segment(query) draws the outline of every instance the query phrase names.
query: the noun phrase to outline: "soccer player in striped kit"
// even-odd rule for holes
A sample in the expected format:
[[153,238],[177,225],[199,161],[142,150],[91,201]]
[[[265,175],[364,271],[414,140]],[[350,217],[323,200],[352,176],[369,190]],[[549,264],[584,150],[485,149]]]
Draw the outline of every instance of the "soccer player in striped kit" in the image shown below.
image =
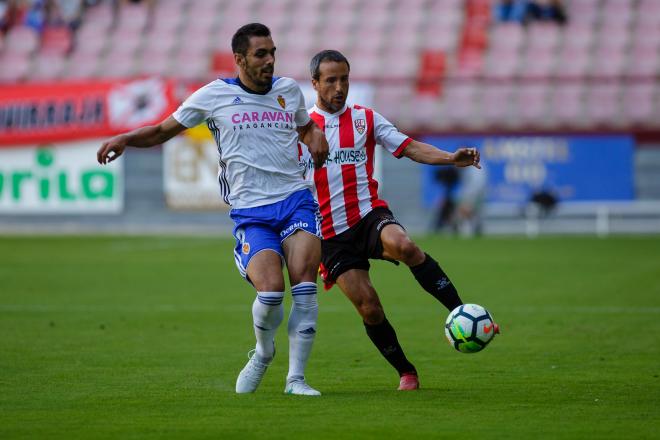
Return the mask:
[[103,143],[97,154],[98,161],[103,164],[118,158],[128,146],[144,148],[163,143],[184,130],[205,122],[214,135],[219,153],[219,181],[222,198],[230,205],[236,241],[234,256],[239,271],[256,289],[252,310],[256,346],[236,382],[236,393],[250,393],[256,390],[275,355],[274,337],[283,317],[284,281],[282,267],[286,264],[293,297],[288,323],[289,345],[289,370],[284,391],[288,394],[319,396],[319,392],[305,382],[304,371],[315,338],[318,309],[316,294],[316,280],[320,257],[320,235],[318,207],[299,162],[298,139],[306,143],[315,163],[319,165],[327,158],[328,146],[323,134],[310,119],[298,84],[293,79],[273,76],[276,50],[268,28],[257,22],[239,28],[232,39],[232,48],[239,73],[238,78],[218,79],[197,90],[169,118],[157,125],[144,127],[115,137]]
[[351,107],[345,105],[349,87],[349,62],[341,53],[333,50],[326,50],[315,55],[310,64],[313,87],[317,93],[316,105],[309,110],[311,117],[324,132],[331,150],[324,165],[314,171],[313,176],[322,217],[322,262],[321,271],[327,288],[336,282],[353,304],[363,320],[367,335],[385,358],[400,374],[399,390],[414,390],[420,388],[416,369],[406,357],[393,328],[386,317],[378,296],[369,278],[369,259],[382,259],[406,264],[420,285],[450,310],[462,304],[456,288],[435,260],[419,248],[394,217],[386,202],[378,197],[378,184],[373,177],[375,145],[379,144],[396,157],[407,157],[419,163],[479,168],[480,153],[474,148],[463,148],[451,153],[412,139],[401,133],[388,121],[374,110],[356,105]]

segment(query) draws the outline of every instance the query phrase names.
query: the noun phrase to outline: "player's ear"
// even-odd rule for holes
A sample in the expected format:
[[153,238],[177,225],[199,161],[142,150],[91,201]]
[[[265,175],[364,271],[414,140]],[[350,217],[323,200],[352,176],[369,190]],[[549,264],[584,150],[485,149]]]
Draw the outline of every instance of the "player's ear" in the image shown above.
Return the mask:
[[314,90],[318,92],[318,85],[319,83],[317,79],[312,79],[312,85],[314,89]]
[[245,56],[239,53],[235,53],[233,54],[234,56],[235,64],[241,68],[245,68]]

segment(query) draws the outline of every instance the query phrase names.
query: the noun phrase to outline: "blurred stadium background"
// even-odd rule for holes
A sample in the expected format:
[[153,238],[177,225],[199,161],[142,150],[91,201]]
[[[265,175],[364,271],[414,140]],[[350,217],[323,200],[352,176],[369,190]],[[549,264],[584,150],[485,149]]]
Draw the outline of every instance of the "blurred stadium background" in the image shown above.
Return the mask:
[[352,101],[375,108],[407,133],[449,150],[466,143],[480,147],[484,163],[482,182],[465,173],[449,176],[408,161],[379,157],[378,170],[384,195],[407,228],[417,233],[437,229],[466,233],[506,234],[660,232],[660,0],[569,0],[536,4],[561,8],[560,16],[521,17],[497,0],[160,0],[146,1],[70,0],[0,0],[0,232],[177,232],[230,233],[231,224],[217,198],[215,149],[206,128],[195,129],[160,148],[131,151],[110,168],[95,165],[95,152],[104,137],[163,119],[195,88],[217,77],[235,74],[229,40],[237,27],[256,20],[270,26],[278,51],[275,74],[297,78],[313,101],[307,68],[310,57],[320,49],[333,48],[344,52],[351,62]]

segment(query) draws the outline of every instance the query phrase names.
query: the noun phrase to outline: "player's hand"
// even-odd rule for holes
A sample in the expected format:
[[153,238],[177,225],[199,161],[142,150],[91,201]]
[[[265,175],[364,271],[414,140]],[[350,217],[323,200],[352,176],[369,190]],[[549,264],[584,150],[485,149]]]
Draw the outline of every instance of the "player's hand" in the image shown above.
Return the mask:
[[322,132],[317,141],[308,146],[310,154],[314,162],[314,165],[316,169],[320,168],[324,165],[329,153],[329,146],[325,137]]
[[127,144],[125,136],[121,135],[112,138],[107,141],[105,141],[97,152],[97,159],[98,163],[102,164],[106,164],[113,161],[123,154]]
[[473,166],[481,170],[480,161],[480,155],[479,151],[475,148],[460,148],[452,154],[453,158],[453,164],[457,167],[462,167]]

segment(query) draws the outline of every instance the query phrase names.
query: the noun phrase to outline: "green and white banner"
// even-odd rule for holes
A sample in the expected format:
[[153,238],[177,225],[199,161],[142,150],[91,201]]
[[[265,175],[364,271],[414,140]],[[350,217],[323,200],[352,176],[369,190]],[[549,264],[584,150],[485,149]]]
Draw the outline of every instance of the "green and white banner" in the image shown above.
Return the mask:
[[96,214],[119,213],[123,210],[123,164],[122,157],[108,165],[102,166],[96,162],[96,152],[102,141],[90,141],[50,144],[32,147],[0,147],[0,214],[60,214],[83,213]]

